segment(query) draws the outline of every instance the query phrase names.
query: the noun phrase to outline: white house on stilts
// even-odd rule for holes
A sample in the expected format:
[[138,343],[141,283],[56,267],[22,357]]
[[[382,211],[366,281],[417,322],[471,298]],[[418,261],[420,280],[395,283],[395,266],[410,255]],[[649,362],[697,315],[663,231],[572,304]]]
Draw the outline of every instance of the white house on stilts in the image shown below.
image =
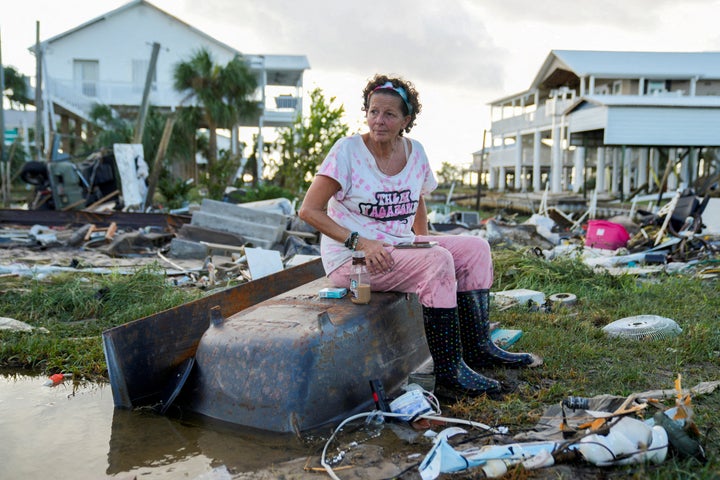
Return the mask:
[[538,192],[547,190],[554,194],[595,190],[599,193],[622,197],[640,190],[650,192],[687,186],[717,173],[720,168],[720,52],[625,52],[554,50],[549,54],[528,90],[491,102],[491,140],[485,149],[474,153],[475,169],[481,171],[481,179],[491,191]]

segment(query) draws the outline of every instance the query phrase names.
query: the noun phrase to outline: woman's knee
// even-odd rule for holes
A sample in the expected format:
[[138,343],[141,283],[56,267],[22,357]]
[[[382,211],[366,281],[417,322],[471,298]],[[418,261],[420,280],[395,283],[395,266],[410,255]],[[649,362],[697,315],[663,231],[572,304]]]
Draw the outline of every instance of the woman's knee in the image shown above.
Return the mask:
[[467,236],[467,240],[462,243],[462,250],[459,255],[461,260],[468,261],[474,263],[479,262],[486,263],[491,261],[491,249],[489,243],[484,238],[472,236]]
[[435,273],[445,272],[454,274],[455,269],[454,264],[454,259],[452,253],[447,249],[440,247],[435,247],[428,249],[427,255],[424,255],[424,261],[429,266],[428,270]]
[[469,248],[476,252],[489,253],[491,249],[488,241],[484,238],[476,236],[466,236],[467,248]]
[[456,286],[457,282],[453,256],[448,250],[438,247],[434,247],[432,253],[425,256],[423,261],[427,263],[428,268],[418,280],[418,293],[420,302],[426,306],[441,308],[451,308],[456,306]]

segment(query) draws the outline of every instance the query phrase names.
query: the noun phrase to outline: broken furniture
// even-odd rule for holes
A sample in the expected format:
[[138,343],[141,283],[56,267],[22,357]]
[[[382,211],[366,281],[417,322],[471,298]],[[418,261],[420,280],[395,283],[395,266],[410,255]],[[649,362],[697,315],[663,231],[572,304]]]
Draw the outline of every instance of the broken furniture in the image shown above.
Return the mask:
[[640,210],[637,212],[642,216],[640,224],[644,227],[652,225],[661,226],[655,239],[655,245],[658,245],[666,231],[676,237],[681,237],[686,233],[693,234],[700,233],[703,227],[702,215],[710,199],[708,194],[704,198],[700,198],[691,190],[678,191],[672,199],[655,214]]

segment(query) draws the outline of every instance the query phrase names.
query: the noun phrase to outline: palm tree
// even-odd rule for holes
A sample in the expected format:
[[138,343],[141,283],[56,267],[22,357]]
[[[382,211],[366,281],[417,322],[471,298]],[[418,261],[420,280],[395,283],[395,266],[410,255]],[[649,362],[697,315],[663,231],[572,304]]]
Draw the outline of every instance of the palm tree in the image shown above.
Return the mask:
[[[31,101],[28,95],[28,85],[25,76],[21,74],[18,70],[11,66],[4,66],[4,83],[5,91],[1,92],[8,100],[12,108],[20,109],[24,109]],[[0,100],[3,98],[0,94]]]
[[194,98],[202,112],[203,121],[209,132],[209,148],[208,167],[209,171],[215,164],[217,159],[217,128],[231,128],[238,123],[241,118],[255,113],[258,108],[257,102],[250,100],[257,87],[257,80],[239,54],[224,66],[215,64],[209,50],[202,48],[186,61],[176,64],[174,72],[174,88],[180,92],[188,94],[184,101]]

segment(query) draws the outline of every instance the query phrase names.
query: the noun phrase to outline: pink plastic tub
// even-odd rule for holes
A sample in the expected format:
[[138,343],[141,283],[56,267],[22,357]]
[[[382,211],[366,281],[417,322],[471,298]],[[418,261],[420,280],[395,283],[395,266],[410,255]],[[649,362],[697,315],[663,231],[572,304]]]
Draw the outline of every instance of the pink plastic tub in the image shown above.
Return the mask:
[[615,250],[626,246],[630,237],[623,225],[605,220],[591,220],[588,223],[585,245],[589,247],[611,250]]

